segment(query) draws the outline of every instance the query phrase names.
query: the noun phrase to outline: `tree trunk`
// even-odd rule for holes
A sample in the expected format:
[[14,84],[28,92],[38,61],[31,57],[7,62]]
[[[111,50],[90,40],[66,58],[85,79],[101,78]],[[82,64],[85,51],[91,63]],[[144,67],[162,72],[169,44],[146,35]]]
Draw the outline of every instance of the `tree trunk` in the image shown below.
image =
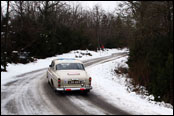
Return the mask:
[[6,19],[6,23],[5,36],[5,52],[4,53],[5,57],[4,62],[4,71],[6,71],[7,61],[7,45],[8,31],[8,26],[9,12],[9,1],[7,1],[7,8]]

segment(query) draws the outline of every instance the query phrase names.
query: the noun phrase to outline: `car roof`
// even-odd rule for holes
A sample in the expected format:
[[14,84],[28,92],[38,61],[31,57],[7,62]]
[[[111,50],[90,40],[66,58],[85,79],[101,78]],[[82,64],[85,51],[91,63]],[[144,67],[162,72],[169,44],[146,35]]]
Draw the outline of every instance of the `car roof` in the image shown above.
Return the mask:
[[60,58],[52,60],[56,63],[54,64],[65,63],[83,63],[81,61],[73,58]]

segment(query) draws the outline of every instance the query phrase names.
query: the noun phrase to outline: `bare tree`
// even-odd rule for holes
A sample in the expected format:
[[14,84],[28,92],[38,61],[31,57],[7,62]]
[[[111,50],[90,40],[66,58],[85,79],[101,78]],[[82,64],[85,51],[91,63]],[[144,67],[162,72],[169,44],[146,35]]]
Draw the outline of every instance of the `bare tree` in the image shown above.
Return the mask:
[[94,7],[95,14],[94,15],[95,28],[96,34],[96,38],[98,41],[98,47],[100,50],[100,37],[99,33],[100,29],[99,31],[100,27],[100,22],[101,16],[99,12],[99,7],[100,6],[96,5]]
[[2,7],[2,3],[1,6],[1,22],[4,16],[3,15]]
[[10,1],[7,1],[7,6],[6,19],[6,23],[5,36],[5,48],[4,52],[5,50],[4,55],[5,56],[4,63],[4,69],[6,72],[7,61],[7,57],[6,59],[7,55],[7,44],[8,32],[8,28],[9,14],[9,5]]

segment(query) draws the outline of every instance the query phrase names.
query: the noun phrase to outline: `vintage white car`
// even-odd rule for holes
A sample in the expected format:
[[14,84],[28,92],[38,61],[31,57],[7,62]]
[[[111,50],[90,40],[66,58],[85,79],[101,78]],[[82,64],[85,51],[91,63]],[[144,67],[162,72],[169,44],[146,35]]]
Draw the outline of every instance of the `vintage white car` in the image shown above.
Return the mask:
[[60,58],[52,61],[51,66],[50,64],[47,73],[48,83],[57,91],[84,91],[85,93],[89,92],[92,88],[91,83],[92,78],[88,76],[87,72],[85,70],[84,66],[82,62],[78,60],[69,58]]

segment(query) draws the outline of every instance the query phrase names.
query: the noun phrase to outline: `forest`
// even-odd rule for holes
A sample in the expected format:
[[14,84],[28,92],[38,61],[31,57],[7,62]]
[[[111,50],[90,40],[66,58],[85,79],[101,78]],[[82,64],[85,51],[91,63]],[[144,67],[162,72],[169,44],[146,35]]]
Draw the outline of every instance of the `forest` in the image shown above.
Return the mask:
[[93,9],[85,10],[80,4],[70,5],[65,2],[57,1],[6,1],[6,6],[5,11],[1,3],[1,71],[7,71],[6,67],[8,63],[26,63],[31,62],[36,58],[44,58],[53,56],[59,54],[68,52],[72,50],[82,49],[97,50],[103,46],[106,48],[120,48],[127,47],[130,51],[128,61],[129,70],[128,71],[129,78],[133,78],[133,85],[141,85],[146,87],[150,94],[153,94],[156,101],[164,101],[173,105],[173,1],[125,1],[121,3],[116,7],[114,12],[107,12],[98,5],[94,5]]

